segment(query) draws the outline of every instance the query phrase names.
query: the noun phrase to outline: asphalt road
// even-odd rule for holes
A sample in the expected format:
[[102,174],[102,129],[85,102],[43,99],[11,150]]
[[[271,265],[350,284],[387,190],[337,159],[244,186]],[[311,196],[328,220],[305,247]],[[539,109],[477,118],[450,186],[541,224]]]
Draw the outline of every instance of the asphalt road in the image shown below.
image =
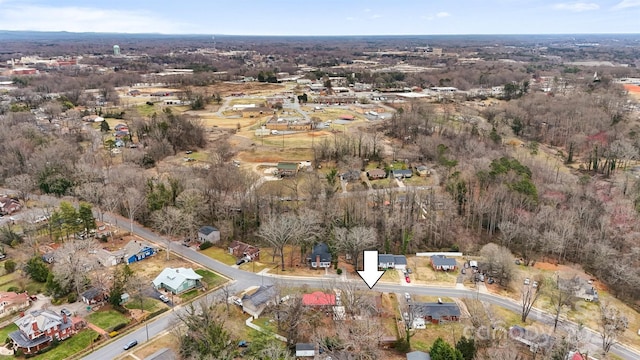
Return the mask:
[[[184,247],[177,243],[171,243],[171,251],[200,264],[233,280],[230,292],[235,293],[252,286],[267,285],[276,282],[284,282],[288,286],[301,286],[305,285],[317,288],[326,288],[337,282],[340,278],[310,278],[265,276],[240,270],[223,264],[204,255],[191,248]],[[477,292],[473,290],[458,288],[448,288],[417,285],[407,286],[384,283],[378,283],[372,291],[378,292],[401,293],[407,292],[413,295],[424,295],[457,298],[476,298],[482,301],[497,305],[517,313],[521,312],[521,305],[513,300],[490,294]],[[169,331],[176,323],[176,316],[185,310],[181,307],[176,307],[173,311],[152,320],[133,332],[119,338],[88,355],[84,359],[94,360],[113,359],[125,353],[123,346],[128,342],[135,339],[141,344],[164,332]],[[168,241],[150,230],[134,224],[133,229],[134,233],[144,238],[154,242],[166,249]],[[610,352],[625,359],[640,359],[640,352],[621,344],[615,344]],[[581,337],[584,342],[591,345],[595,349],[601,349],[601,336],[596,332],[585,328]],[[554,316],[534,308],[529,315],[531,319],[552,325],[554,321]],[[568,331],[578,331],[578,325],[568,321],[563,321],[558,325]],[[369,288],[361,280],[347,280],[354,281],[364,290]],[[116,222],[111,214],[104,214],[105,221]],[[221,295],[219,291],[208,295],[209,297]],[[119,217],[119,221],[122,226],[124,219]]]

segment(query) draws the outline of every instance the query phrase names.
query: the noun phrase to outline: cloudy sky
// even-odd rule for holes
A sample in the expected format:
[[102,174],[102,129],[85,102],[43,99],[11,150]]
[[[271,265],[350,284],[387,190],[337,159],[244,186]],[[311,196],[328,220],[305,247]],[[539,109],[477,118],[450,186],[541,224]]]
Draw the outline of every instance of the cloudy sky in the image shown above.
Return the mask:
[[553,34],[576,33],[640,33],[640,0],[566,1],[532,0],[321,0],[314,1],[290,0],[146,0],[142,1],[122,0],[93,1],[89,0],[0,0],[0,30],[25,30],[91,32],[189,34],[268,35],[402,35],[459,34]]

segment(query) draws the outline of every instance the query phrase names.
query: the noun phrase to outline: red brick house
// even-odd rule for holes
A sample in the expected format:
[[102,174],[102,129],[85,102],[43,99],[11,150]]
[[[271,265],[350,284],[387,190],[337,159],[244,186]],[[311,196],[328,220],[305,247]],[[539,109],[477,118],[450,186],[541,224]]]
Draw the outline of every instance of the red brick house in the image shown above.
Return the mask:
[[228,248],[230,254],[234,256],[239,259],[246,256],[250,257],[251,261],[259,260],[260,249],[257,247],[241,242],[236,240],[231,243]]
[[49,346],[53,339],[63,340],[72,336],[77,332],[77,328],[73,323],[72,319],[63,314],[58,314],[50,310],[36,310],[25,315],[14,322],[18,326],[18,330],[10,333],[9,337],[13,343],[14,350],[20,350],[26,354],[33,354]]

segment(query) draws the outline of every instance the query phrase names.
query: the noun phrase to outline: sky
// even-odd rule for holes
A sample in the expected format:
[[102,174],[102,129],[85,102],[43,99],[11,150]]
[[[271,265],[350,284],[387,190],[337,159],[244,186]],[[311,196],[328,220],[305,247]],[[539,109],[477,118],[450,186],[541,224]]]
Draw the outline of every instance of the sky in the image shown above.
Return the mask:
[[17,30],[133,33],[252,35],[433,35],[456,34],[547,34],[640,33],[640,0],[566,1],[536,0],[322,0],[315,1],[289,0],[110,0],[97,1],[87,0],[0,0],[0,30]]

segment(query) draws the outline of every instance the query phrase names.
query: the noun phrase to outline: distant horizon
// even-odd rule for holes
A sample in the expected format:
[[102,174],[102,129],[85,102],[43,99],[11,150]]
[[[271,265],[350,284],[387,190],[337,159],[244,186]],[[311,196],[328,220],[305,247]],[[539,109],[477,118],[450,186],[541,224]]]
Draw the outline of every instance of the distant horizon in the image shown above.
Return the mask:
[[302,7],[297,0],[218,0],[211,2],[184,0],[178,3],[167,0],[157,0],[151,4],[126,0],[112,0],[108,2],[89,0],[56,0],[53,6],[49,0],[0,0],[0,23],[3,29],[15,31],[32,31],[86,33],[149,34],[174,35],[221,34],[229,36],[373,36],[452,35],[503,35],[507,34],[530,35],[571,34],[639,34],[640,0],[485,0],[428,1],[398,0],[392,2],[377,0],[328,0]]
[[169,33],[147,32],[113,32],[91,31],[42,30],[14,30],[0,29],[0,33],[27,33],[50,34],[70,34],[87,35],[91,34],[106,35],[144,35],[165,36],[178,37],[185,36],[208,37],[302,37],[399,37],[425,37],[432,36],[437,37],[456,36],[609,36],[611,35],[640,36],[640,32],[630,33],[564,33],[482,33],[423,34],[325,34],[296,35],[280,34],[249,34],[201,33]]

